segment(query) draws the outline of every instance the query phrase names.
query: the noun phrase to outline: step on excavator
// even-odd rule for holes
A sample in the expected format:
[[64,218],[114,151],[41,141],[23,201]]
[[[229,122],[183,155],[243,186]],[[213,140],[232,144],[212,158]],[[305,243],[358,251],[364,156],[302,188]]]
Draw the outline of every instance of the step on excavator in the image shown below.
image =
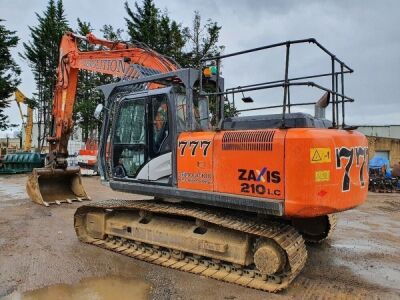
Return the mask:
[[[354,71],[314,39],[305,39],[285,42],[203,59],[199,69],[181,68],[176,64],[169,70],[148,65],[151,60],[171,61],[161,55],[152,55],[138,63],[147,74],[101,87],[106,99],[105,105],[97,107],[96,114],[103,120],[98,160],[101,177],[113,190],[154,196],[154,200],[115,200],[100,201],[80,206],[74,216],[75,231],[80,241],[155,264],[269,292],[277,292],[287,288],[304,267],[307,257],[305,242],[320,242],[329,237],[336,225],[335,214],[356,207],[365,201],[368,189],[367,156],[367,139],[345,122],[345,104],[355,101],[344,93],[344,77]],[[225,88],[220,72],[221,62],[237,56],[272,49],[283,48],[286,52],[284,79]],[[289,78],[289,64],[290,50],[297,45],[319,48],[331,64],[330,72]],[[265,94],[274,89],[281,89],[283,93],[282,105],[244,108],[240,112],[279,109],[281,113],[250,116],[225,117],[225,104],[230,97],[234,106],[235,96],[242,95],[244,103],[255,101],[243,94],[255,91]],[[290,92],[299,88],[319,90],[322,97],[316,102],[299,103],[291,101]],[[65,154],[67,141],[72,125],[57,127],[63,142],[51,138],[53,155],[57,158]],[[54,115],[56,124],[70,120],[74,98],[62,98],[70,109],[62,115]],[[314,105],[315,115],[291,112],[300,105]],[[96,66],[117,66],[129,60],[121,57],[119,62],[110,63],[99,60]],[[326,78],[331,82],[328,87],[311,80]],[[325,116],[326,107],[331,108],[332,116],[330,121]],[[54,164],[53,171],[68,172]],[[211,115],[209,107],[217,107]]]

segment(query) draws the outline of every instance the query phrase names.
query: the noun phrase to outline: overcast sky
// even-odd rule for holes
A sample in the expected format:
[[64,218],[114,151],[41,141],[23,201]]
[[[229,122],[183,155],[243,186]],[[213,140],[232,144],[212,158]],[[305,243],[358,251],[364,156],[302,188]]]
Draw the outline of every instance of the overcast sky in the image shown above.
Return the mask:
[[[346,93],[357,101],[349,106],[347,112],[348,124],[400,124],[400,1],[395,0],[369,1],[364,0],[354,1],[333,1],[311,0],[294,1],[278,0],[274,1],[204,0],[167,0],[155,0],[156,5],[162,10],[167,10],[170,17],[185,26],[190,26],[194,11],[198,10],[204,20],[210,18],[216,21],[222,26],[220,43],[226,47],[225,53],[282,41],[313,37],[334,53],[356,71],[345,80]],[[5,24],[9,30],[16,30],[20,40],[18,47],[13,53],[22,70],[22,83],[20,88],[29,98],[35,90],[35,86],[32,74],[25,61],[18,57],[17,53],[22,51],[22,42],[29,40],[28,25],[37,25],[35,12],[42,13],[48,0],[0,0],[0,18],[6,20]],[[222,71],[227,83],[226,87],[278,79],[283,76],[284,60],[283,49],[241,58],[224,61]],[[72,28],[76,28],[76,19],[88,20],[100,35],[98,30],[104,24],[110,24],[117,28],[126,28],[124,18],[126,14],[122,0],[64,0],[66,15]],[[329,59],[314,49],[299,46],[292,48],[290,76],[304,75],[319,71],[329,71]],[[277,104],[283,99],[275,93],[260,92],[253,94],[255,101],[254,106]],[[292,101],[312,101],[306,97],[319,97],[318,93],[309,94],[292,91]],[[8,112],[12,123],[21,123],[17,109],[13,103]],[[247,108],[242,103],[238,108]],[[128,1],[133,8],[134,1]]]

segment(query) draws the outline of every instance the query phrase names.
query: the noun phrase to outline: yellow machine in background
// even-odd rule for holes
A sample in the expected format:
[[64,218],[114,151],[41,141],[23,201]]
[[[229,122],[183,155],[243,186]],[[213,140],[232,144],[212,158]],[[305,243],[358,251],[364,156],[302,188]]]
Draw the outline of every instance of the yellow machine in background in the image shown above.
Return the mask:
[[[33,121],[33,111],[36,105],[35,101],[26,97],[22,92],[17,89],[15,93],[15,100],[18,106],[22,120],[22,122],[25,127],[25,138],[23,146],[22,152],[18,151],[14,153],[8,153],[3,157],[0,158],[0,174],[13,174],[30,172],[34,169],[43,167],[44,163],[44,156],[37,152],[31,152],[32,141]],[[21,103],[27,104],[27,108],[26,123],[25,120],[25,116],[22,111],[21,107]]]
[[[34,105],[33,101],[28,98],[18,89],[17,89],[15,93],[15,99],[17,103],[20,113],[22,121],[25,126],[25,137],[23,149],[25,151],[31,151],[32,140],[33,120],[33,115]],[[25,103],[27,105],[27,109],[26,122],[21,107],[21,103]]]

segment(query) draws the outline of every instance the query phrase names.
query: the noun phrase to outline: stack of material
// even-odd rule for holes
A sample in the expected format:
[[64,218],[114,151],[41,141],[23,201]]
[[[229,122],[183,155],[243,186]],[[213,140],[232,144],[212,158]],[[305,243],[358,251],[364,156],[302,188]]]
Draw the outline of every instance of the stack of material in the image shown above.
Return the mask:
[[400,165],[396,164],[391,170],[389,161],[387,159],[380,157],[375,157],[370,160],[369,165],[369,190],[375,192],[391,192],[400,191]]
[[0,174],[12,174],[32,172],[33,168],[40,168],[44,166],[44,156],[38,153],[24,152],[20,152],[18,153],[8,154],[4,156],[1,163],[0,170]]

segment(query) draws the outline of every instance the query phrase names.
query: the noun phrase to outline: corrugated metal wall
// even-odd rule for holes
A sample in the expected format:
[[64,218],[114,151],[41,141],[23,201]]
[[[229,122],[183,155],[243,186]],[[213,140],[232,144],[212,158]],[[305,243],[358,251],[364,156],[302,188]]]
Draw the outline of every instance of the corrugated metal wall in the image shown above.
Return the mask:
[[389,125],[385,126],[359,126],[357,130],[363,133],[364,135],[369,136],[381,137],[390,138],[400,139],[400,125]]

